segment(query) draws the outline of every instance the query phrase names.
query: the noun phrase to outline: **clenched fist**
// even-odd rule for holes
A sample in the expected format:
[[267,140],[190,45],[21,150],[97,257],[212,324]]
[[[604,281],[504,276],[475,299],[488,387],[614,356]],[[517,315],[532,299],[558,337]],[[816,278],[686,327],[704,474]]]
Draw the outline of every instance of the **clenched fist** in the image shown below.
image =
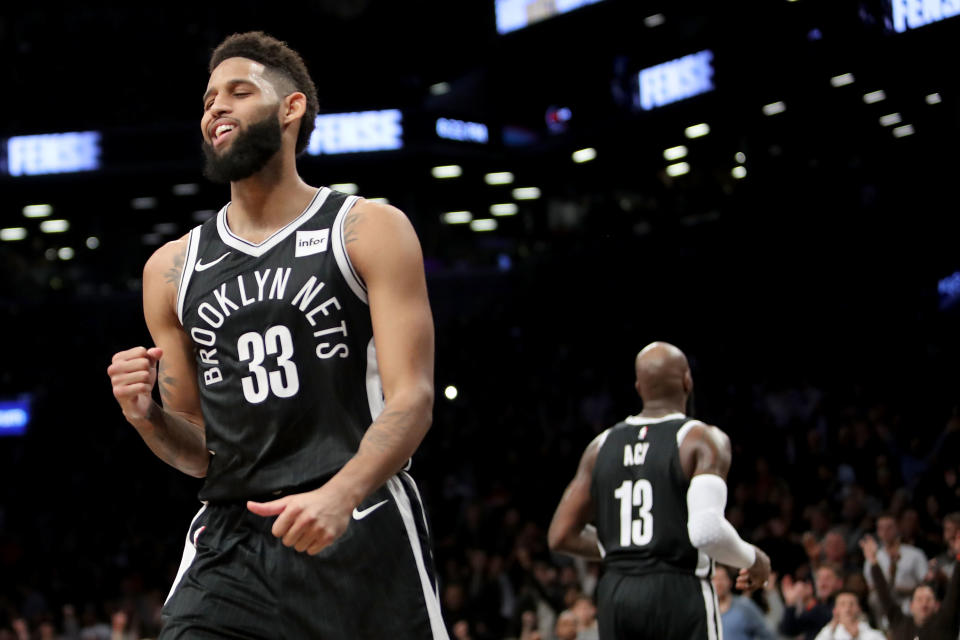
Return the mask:
[[147,416],[153,403],[152,393],[157,377],[157,364],[162,355],[162,350],[156,347],[152,348],[136,347],[115,354],[107,371],[113,386],[113,393],[121,407],[124,414],[129,420],[140,420]]

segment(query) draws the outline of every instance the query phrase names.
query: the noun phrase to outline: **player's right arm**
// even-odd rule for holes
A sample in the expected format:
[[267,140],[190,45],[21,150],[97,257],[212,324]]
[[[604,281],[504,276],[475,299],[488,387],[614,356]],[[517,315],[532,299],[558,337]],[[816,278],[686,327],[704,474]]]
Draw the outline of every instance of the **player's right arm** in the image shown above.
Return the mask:
[[552,550],[590,560],[601,560],[596,529],[587,525],[594,516],[594,507],[591,495],[592,476],[601,442],[601,436],[597,436],[585,449],[575,475],[565,491],[556,509],[548,530],[548,545]]
[[[210,455],[206,445],[191,342],[181,327],[176,312],[177,289],[182,271],[187,242],[184,237],[157,250],[145,264],[143,276],[143,304],[146,323],[156,346],[151,348],[139,346],[116,353],[107,371],[113,386],[113,392],[126,418],[136,429],[147,445],[159,458],[188,475],[205,477]],[[158,379],[162,408],[153,401],[152,390]]]
[[684,471],[691,479],[687,494],[688,520],[687,528],[691,544],[717,561],[741,569],[735,585],[741,589],[751,589],[759,587],[765,583],[770,573],[770,560],[762,550],[743,541],[724,515],[727,497],[726,477],[731,464],[731,448],[729,438],[718,428],[699,423],[690,429],[680,446],[680,458]]

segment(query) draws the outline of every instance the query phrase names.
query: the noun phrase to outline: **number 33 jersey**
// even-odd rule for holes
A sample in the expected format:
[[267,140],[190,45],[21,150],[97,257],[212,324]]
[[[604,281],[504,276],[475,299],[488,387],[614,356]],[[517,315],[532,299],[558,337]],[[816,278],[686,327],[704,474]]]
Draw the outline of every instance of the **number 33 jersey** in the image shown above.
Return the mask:
[[605,564],[624,574],[635,575],[663,572],[678,572],[695,574],[701,577],[708,575],[711,565],[709,558],[691,545],[687,529],[688,513],[686,499],[689,482],[682,469],[679,456],[679,444],[695,421],[681,414],[677,413],[654,419],[633,416],[603,432],[593,472],[591,492],[596,511],[595,522]]
[[242,500],[308,485],[334,473],[356,452],[363,434],[384,405],[365,285],[350,263],[345,244],[345,219],[358,198],[321,187],[301,215],[257,245],[232,234],[227,221],[228,204],[215,216],[190,232],[178,293],[177,314],[193,345],[208,448],[212,454],[206,479],[199,495],[201,500]]

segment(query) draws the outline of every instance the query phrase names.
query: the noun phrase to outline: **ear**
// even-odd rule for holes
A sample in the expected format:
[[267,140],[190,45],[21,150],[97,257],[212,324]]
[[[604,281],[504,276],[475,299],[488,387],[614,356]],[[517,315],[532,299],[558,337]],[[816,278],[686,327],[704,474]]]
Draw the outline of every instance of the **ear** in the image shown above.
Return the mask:
[[293,92],[286,96],[283,100],[281,111],[282,124],[286,125],[303,116],[306,110],[306,96],[301,92]]
[[689,369],[684,372],[683,383],[684,391],[689,395],[693,388],[693,382],[692,375]]

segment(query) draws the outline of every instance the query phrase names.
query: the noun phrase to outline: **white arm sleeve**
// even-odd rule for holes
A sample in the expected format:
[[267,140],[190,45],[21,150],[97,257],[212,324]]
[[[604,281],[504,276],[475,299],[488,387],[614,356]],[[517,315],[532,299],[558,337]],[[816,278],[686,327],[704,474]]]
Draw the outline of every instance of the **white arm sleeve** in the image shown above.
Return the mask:
[[709,474],[695,475],[691,480],[687,494],[688,520],[687,528],[691,544],[717,561],[738,568],[744,568],[752,566],[756,559],[756,551],[754,547],[742,540],[734,528],[724,517],[727,495],[727,489],[725,481],[717,475]]

